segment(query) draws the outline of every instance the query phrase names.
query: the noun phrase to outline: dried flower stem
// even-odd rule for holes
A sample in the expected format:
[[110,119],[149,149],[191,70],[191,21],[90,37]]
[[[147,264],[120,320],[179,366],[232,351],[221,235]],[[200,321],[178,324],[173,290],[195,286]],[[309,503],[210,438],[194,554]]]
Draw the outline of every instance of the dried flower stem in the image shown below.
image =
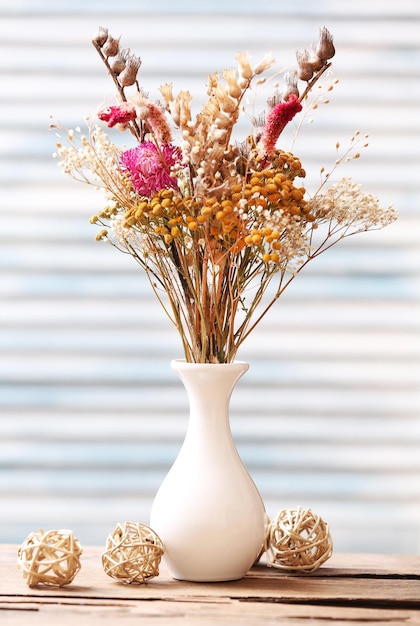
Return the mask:
[[307,86],[303,92],[299,97],[299,101],[302,102],[313,88],[316,83],[324,73],[327,69],[331,67],[331,62],[326,62],[316,73],[312,79],[307,83]]

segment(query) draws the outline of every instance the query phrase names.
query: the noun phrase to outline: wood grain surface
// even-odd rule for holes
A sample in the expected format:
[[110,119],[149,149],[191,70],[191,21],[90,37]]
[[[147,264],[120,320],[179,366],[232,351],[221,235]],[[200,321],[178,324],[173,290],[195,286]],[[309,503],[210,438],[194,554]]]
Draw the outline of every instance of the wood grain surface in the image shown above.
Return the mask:
[[72,585],[61,588],[28,588],[16,564],[17,546],[4,544],[0,549],[0,621],[3,626],[50,624],[65,626],[72,624],[86,625],[114,623],[123,626],[132,624],[165,626],[194,625],[207,626],[219,624],[226,626],[240,624],[256,626],[282,623],[287,624],[366,624],[409,625],[420,624],[420,557],[359,554],[336,554],[313,575],[295,575],[270,568],[263,564],[256,565],[242,580],[225,583],[190,583],[171,579],[162,567],[161,575],[144,585],[123,585],[107,577],[101,566],[101,548],[87,546],[82,557],[82,568]]

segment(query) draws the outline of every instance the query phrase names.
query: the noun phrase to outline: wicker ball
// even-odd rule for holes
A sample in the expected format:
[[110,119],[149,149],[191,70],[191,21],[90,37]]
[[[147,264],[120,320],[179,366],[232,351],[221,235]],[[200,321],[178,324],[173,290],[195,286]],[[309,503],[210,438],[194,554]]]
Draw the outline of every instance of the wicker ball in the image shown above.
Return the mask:
[[28,587],[40,585],[53,586],[63,586],[71,583],[81,568],[80,561],[82,549],[78,541],[70,530],[52,530],[44,532],[41,528],[40,531],[31,533],[19,548],[18,553],[18,564],[21,568]]
[[132,583],[144,583],[159,575],[159,566],[163,553],[162,541],[152,529],[142,523],[126,522],[118,525],[108,537],[106,543],[106,550],[102,556],[102,563],[105,573],[111,577],[127,584]]
[[268,525],[265,545],[266,549],[268,566],[275,567],[281,569],[298,571],[310,573],[318,569],[332,555],[332,540],[329,529],[329,525],[309,509],[306,510],[299,508],[281,510],[278,514]]

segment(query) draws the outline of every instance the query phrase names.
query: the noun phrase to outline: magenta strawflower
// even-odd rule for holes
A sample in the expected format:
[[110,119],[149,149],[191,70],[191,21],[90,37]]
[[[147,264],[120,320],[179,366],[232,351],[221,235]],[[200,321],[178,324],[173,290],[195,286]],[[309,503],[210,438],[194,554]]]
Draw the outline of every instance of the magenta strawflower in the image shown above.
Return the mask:
[[169,144],[162,145],[158,148],[154,143],[147,141],[140,144],[135,148],[123,152],[120,159],[121,164],[125,170],[129,172],[134,189],[140,194],[145,196],[150,197],[161,190],[166,188],[177,189],[177,178],[173,176],[171,168],[175,165],[180,162],[181,156],[179,148]]

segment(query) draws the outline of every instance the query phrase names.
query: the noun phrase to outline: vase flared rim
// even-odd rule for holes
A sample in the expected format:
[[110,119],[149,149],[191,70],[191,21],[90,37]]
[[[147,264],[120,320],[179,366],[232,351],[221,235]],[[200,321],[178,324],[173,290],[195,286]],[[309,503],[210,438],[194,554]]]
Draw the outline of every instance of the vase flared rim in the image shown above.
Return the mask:
[[224,368],[228,367],[232,369],[239,369],[245,371],[249,368],[249,364],[244,361],[240,361],[236,360],[232,362],[228,363],[205,363],[189,362],[184,359],[175,359],[171,361],[171,367],[178,370],[182,369],[217,368]]

